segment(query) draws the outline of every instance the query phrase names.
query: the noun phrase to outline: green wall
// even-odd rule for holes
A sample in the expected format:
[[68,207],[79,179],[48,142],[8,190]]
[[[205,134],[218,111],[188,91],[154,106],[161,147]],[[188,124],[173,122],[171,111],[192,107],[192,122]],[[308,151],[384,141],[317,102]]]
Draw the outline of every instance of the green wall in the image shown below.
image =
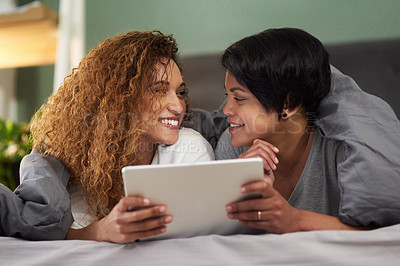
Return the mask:
[[[86,27],[87,43],[87,52],[101,41],[109,37],[132,30],[147,30],[158,29],[166,33],[173,34],[177,40],[181,56],[197,55],[220,52],[233,42],[244,37],[271,27],[296,27],[304,29],[318,38],[325,44],[384,39],[400,38],[400,0],[223,0],[86,0],[87,23]],[[46,66],[26,69],[18,72],[18,94],[21,98],[18,111],[19,120],[29,120],[35,109],[39,107],[51,93],[53,66]],[[58,9],[58,0],[42,0],[43,3],[56,10]],[[28,97],[30,92],[35,93],[35,97]]]
[[132,29],[141,30],[159,29],[167,33],[173,33],[177,40],[181,51],[181,55],[188,55],[219,52],[235,41],[251,34],[273,27],[296,27],[304,29],[326,43],[350,42],[364,40],[391,38],[400,37],[400,0],[394,0],[231,0],[130,0],[87,0],[87,46],[89,50],[106,38]]
[[17,70],[17,80],[16,84],[17,88],[16,93],[17,103],[18,121],[29,121],[31,117],[34,113],[46,100],[51,94],[53,90],[53,79],[54,65],[48,65],[46,66],[21,68]]

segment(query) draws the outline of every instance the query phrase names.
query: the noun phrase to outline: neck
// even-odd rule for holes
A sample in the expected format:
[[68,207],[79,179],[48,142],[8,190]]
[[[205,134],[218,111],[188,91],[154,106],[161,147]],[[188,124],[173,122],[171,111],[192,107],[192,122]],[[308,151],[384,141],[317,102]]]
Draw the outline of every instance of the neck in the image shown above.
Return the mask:
[[311,148],[315,130],[316,129],[307,127],[307,119],[302,116],[298,117],[291,117],[281,129],[284,133],[277,136],[273,143],[280,151],[277,155],[279,162],[277,168],[274,172],[275,176],[275,180],[274,187],[287,199],[289,198],[297,183],[304,169]]
[[280,151],[278,155],[279,161],[279,165],[276,171],[276,175],[289,177],[293,175],[294,173],[299,171],[302,172],[309,154],[312,145],[312,141],[314,136],[315,128],[298,134],[290,134],[286,135],[285,139],[282,139],[279,145],[276,145]]
[[146,165],[151,164],[153,158],[157,147],[157,144],[154,143],[150,141],[142,141],[139,146],[138,150],[137,157],[136,165]]

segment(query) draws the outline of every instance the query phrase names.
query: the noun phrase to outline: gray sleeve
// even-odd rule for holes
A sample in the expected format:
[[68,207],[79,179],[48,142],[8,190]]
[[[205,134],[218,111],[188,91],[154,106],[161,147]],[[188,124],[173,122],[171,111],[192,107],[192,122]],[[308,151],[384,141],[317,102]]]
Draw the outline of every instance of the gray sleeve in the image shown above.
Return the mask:
[[362,91],[352,79],[332,67],[332,81],[331,92],[321,103],[317,111],[317,124],[328,138],[345,141],[347,147],[344,158],[338,165],[338,180],[341,193],[341,201],[339,214],[344,222],[355,225],[370,225],[385,226],[400,223],[400,158],[400,123],[390,106],[381,99]]
[[249,148],[241,147],[237,148],[232,146],[230,141],[231,137],[230,133],[228,129],[226,129],[223,133],[219,139],[215,152],[216,160],[232,159],[236,159],[241,154],[247,150]]
[[188,120],[185,120],[182,125],[185,127],[192,128],[202,134],[202,135],[211,145],[215,150],[218,140],[224,131],[228,126],[227,120],[225,115],[222,110],[225,102],[220,108],[212,112],[206,111],[207,110],[192,108],[188,114]]
[[24,157],[21,163],[20,172],[21,183],[17,188],[14,193],[4,186],[0,186],[0,234],[7,236],[20,237],[33,240],[43,240],[64,239],[69,228],[73,221],[70,205],[69,193],[66,188],[69,178],[69,174],[63,165],[57,159],[39,154],[35,150],[32,153]]

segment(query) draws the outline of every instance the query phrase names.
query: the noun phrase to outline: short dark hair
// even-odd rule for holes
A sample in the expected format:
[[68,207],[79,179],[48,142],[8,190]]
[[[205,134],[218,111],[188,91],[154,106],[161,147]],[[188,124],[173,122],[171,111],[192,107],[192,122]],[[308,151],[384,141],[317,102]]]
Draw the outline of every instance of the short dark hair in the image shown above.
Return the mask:
[[314,112],[320,101],[329,93],[331,80],[331,76],[328,53],[320,41],[303,30],[292,28],[281,28],[279,29],[269,29],[260,33],[247,37],[233,44],[226,49],[221,59],[222,66],[232,74],[240,84],[248,88],[265,108],[267,112],[276,111],[279,115],[283,112],[285,97],[289,95],[290,104],[288,107],[290,111],[301,105],[305,108],[306,112]]

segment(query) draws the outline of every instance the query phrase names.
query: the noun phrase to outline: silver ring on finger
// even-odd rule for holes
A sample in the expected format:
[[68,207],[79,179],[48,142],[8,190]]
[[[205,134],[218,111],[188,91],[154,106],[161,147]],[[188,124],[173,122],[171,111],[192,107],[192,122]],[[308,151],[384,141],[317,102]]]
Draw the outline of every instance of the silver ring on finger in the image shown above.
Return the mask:
[[260,221],[261,221],[261,216],[262,212],[260,211],[258,211],[257,214],[257,220]]

